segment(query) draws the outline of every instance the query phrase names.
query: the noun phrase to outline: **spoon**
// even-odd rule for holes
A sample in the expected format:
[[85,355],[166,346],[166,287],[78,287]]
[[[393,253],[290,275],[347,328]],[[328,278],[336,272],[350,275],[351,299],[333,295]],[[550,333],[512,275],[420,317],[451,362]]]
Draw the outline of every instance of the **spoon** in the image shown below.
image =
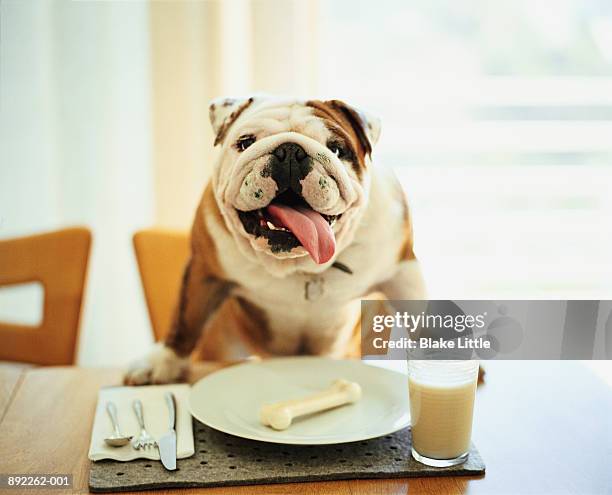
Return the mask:
[[111,420],[113,428],[113,434],[109,437],[104,439],[105,443],[110,446],[115,447],[120,447],[125,445],[129,443],[133,436],[124,436],[120,431],[117,416],[117,410],[115,404],[112,402],[107,402],[106,409]]

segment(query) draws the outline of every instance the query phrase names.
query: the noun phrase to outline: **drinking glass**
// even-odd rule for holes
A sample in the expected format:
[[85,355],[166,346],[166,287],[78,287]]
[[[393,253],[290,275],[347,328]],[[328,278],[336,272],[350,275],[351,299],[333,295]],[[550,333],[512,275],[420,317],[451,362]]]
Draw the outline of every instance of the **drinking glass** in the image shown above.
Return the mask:
[[475,392],[477,384],[479,362],[474,360],[408,360],[408,373],[412,434],[412,455],[418,462],[435,467],[447,467],[463,463],[467,460],[470,448]]

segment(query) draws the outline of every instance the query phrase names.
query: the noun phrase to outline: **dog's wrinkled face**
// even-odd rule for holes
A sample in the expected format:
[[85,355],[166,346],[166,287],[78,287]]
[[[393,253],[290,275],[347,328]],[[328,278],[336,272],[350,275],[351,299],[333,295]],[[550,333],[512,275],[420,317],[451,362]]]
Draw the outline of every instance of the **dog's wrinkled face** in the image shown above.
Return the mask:
[[211,122],[216,133],[215,145],[220,145],[220,154],[213,178],[213,185],[217,202],[229,229],[243,252],[249,257],[260,260],[271,273],[283,275],[299,270],[310,272],[322,271],[351,242],[368,197],[370,152],[379,135],[379,122],[337,100],[325,101],[284,101],[263,97],[215,100],[210,107]]

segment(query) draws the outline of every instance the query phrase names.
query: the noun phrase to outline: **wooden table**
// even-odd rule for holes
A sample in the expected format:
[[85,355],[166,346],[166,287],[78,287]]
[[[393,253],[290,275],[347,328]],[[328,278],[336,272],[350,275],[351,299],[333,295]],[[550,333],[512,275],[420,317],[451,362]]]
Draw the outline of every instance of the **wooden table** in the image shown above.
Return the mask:
[[[486,475],[476,478],[425,478],[347,481],[162,491],[155,493],[196,494],[283,494],[287,493],[392,494],[484,493],[488,494],[553,493],[612,494],[612,388],[579,362],[487,362],[486,383],[478,389],[473,439],[487,464]],[[87,493],[89,465],[87,455],[91,424],[99,387],[120,383],[120,370],[65,367],[26,369],[2,366],[0,370],[0,473],[73,473],[75,493]],[[211,371],[211,366],[197,368],[191,379]],[[41,494],[43,490],[32,490],[24,493]]]
[[14,364],[0,362],[0,424],[14,395],[19,387],[26,370],[30,368],[28,365]]

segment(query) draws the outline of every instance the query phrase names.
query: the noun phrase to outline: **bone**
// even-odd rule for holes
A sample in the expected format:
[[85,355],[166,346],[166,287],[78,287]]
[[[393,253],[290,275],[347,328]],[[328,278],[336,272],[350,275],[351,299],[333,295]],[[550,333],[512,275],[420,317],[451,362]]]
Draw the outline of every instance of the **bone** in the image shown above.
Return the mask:
[[268,426],[276,430],[285,430],[292,424],[293,420],[302,416],[323,411],[343,405],[353,403],[359,400],[362,394],[360,384],[343,379],[338,379],[327,389],[316,394],[299,399],[289,400],[266,405],[262,406],[260,413],[260,420],[263,425]]

